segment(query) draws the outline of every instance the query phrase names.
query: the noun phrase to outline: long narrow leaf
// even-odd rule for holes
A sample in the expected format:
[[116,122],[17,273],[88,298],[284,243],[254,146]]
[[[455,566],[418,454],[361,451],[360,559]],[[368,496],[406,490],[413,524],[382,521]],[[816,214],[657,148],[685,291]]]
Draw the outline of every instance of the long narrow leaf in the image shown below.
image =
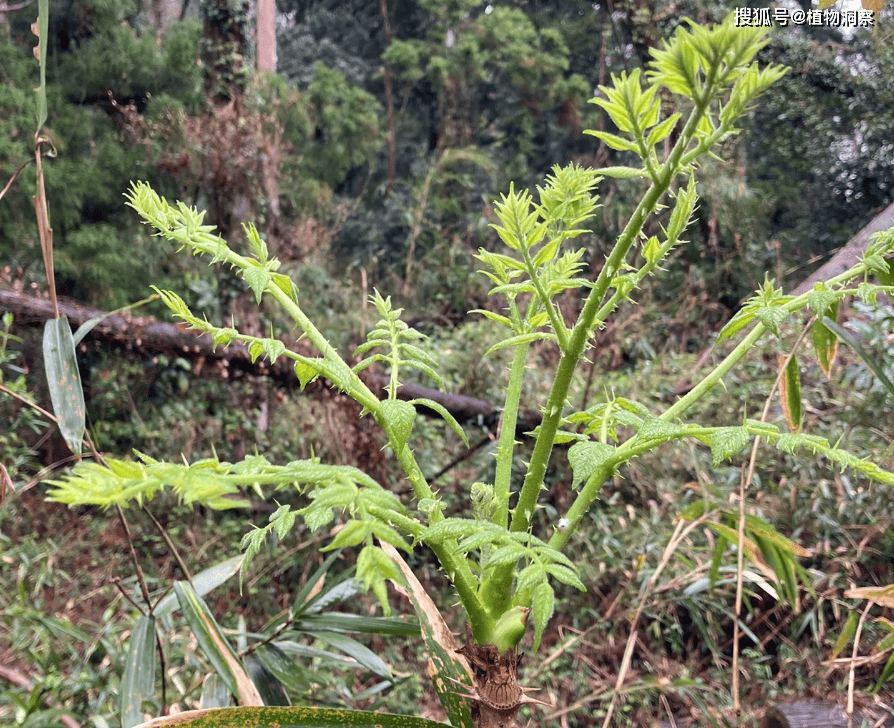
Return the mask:
[[225,709],[189,711],[143,723],[139,728],[165,728],[172,725],[181,728],[264,728],[445,728],[446,724],[419,718],[414,716],[336,709],[297,707],[242,707]]
[[200,702],[202,709],[222,708],[228,707],[230,703],[230,693],[226,685],[216,673],[211,673],[204,679]]
[[[429,667],[433,686],[452,724],[458,728],[474,728],[468,701],[456,693],[463,688],[454,683],[466,686],[466,692],[471,692],[473,681],[471,670],[464,658],[456,653],[459,646],[430,597],[396,549],[383,541],[380,548],[398,565],[410,589],[406,593],[413,604],[420,622],[420,626],[430,659]],[[397,585],[402,591],[404,586]]]
[[393,680],[389,667],[383,660],[362,644],[342,633],[322,631],[316,634],[331,646],[343,652],[380,677],[390,680]]
[[[213,565],[195,575],[192,580],[193,587],[199,596],[203,596],[224,583],[238,573],[244,560],[244,555],[239,555]],[[176,594],[172,592],[160,600],[153,611],[154,615],[159,618],[165,616],[174,610],[178,605]]]
[[832,320],[828,317],[822,317],[822,323],[842,341],[845,342],[864,363],[882,384],[889,393],[894,397],[894,385],[888,377],[880,365],[870,355],[852,333]]
[[790,431],[794,433],[800,431],[802,415],[801,390],[800,386],[799,367],[796,357],[793,353],[791,357],[780,356],[780,365],[787,359],[784,375],[780,380],[779,394],[784,417]]
[[122,313],[126,311],[130,311],[155,300],[159,298],[158,294],[154,294],[135,303],[134,303],[89,319],[79,326],[72,337],[76,347],[93,328],[104,320]]
[[174,582],[174,589],[182,612],[199,645],[216,672],[224,681],[231,692],[243,705],[258,706],[263,704],[259,693],[239,661],[204,602],[187,582]]
[[[290,706],[291,702],[287,693],[287,688],[297,690],[306,691],[308,686],[300,684],[294,662],[282,653],[265,644],[257,653],[246,655],[244,659],[246,670],[252,679],[267,706]],[[262,649],[266,654],[262,655]]]
[[85,428],[85,406],[82,385],[76,361],[75,348],[69,323],[66,317],[62,316],[56,319],[47,320],[44,327],[43,348],[45,368],[53,408],[62,435],[73,453],[80,454],[82,440]]
[[154,617],[140,616],[137,620],[130,641],[125,668],[121,683],[120,694],[120,712],[122,728],[132,728],[143,721],[143,702],[153,698],[155,685],[155,621]]
[[[831,370],[837,353],[838,343],[838,338],[821,320],[817,320],[812,327],[811,336],[815,354],[818,362],[827,379],[831,377]],[[832,320],[837,320],[838,304],[836,300],[827,310],[824,316]]]
[[320,614],[306,614],[296,621],[295,626],[296,631],[316,631],[327,630],[337,632],[398,635],[405,636],[417,636],[421,633],[418,625],[400,618],[388,617],[373,617],[344,613],[325,612]]
[[40,67],[39,87],[35,88],[37,108],[37,127],[38,133],[46,121],[48,113],[46,91],[46,67],[49,12],[49,0],[39,0],[38,7],[38,16],[37,23],[31,26],[38,38],[38,44],[34,51]]
[[295,596],[293,604],[293,609],[296,616],[303,614],[306,611],[319,611],[322,607],[312,609],[312,605],[318,600],[317,597],[320,594],[324,580],[335,560],[341,552],[341,548],[332,552],[311,576],[309,577],[304,585]]

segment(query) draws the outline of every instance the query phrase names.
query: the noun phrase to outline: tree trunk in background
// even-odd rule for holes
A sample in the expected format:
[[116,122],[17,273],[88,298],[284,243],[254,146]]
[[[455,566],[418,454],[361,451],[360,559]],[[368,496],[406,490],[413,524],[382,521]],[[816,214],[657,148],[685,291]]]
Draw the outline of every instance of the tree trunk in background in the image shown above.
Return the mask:
[[276,25],[275,4],[274,0],[258,0],[257,11],[257,67],[260,72],[268,71],[275,72],[276,68]]
[[819,282],[843,273],[858,262],[867,248],[870,236],[875,233],[886,230],[894,225],[894,203],[891,203],[855,236],[832,256],[827,262],[801,283],[792,291],[792,295],[800,295],[810,290],[815,282]]
[[[394,185],[396,170],[396,133],[393,109],[392,75],[390,65],[384,64],[384,79],[388,132],[387,143],[388,149],[387,178],[385,195],[386,199],[390,194]],[[392,32],[388,13],[386,0],[380,0],[380,8],[383,19],[386,42],[386,48],[391,44]]]
[[160,44],[161,40],[173,24],[184,17],[187,3],[176,0],[152,0],[151,5],[151,14],[156,33],[156,40]]

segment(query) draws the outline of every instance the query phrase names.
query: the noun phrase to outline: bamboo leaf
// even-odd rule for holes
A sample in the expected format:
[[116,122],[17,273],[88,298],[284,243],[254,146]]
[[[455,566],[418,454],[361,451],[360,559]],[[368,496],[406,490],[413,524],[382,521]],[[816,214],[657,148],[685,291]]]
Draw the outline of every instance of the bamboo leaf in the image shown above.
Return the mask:
[[153,698],[155,686],[155,621],[154,617],[140,616],[137,620],[130,641],[124,673],[122,677],[120,696],[120,716],[122,728],[132,728],[143,721],[143,703]]
[[35,90],[37,97],[37,127],[38,133],[45,123],[48,115],[46,91],[46,68],[49,10],[49,0],[39,0],[38,7],[38,21],[32,25],[32,30],[38,39],[38,43],[33,50],[35,57],[39,62],[40,74],[39,86]]
[[47,320],[44,328],[43,351],[46,374],[54,412],[58,419],[58,424],[62,435],[73,453],[80,454],[82,440],[85,428],[85,405],[82,385],[76,359],[74,342],[68,320],[64,315],[56,319]]
[[[471,669],[464,657],[455,651],[460,647],[431,598],[396,549],[386,543],[382,543],[381,548],[395,563],[403,574],[409,588],[405,593],[415,607],[429,656],[429,673],[436,692],[453,726],[460,728],[473,728],[469,702],[456,693],[458,687],[454,680],[470,692],[474,683]],[[402,585],[397,585],[401,591],[405,589]],[[442,728],[444,724],[435,724]]]
[[824,317],[833,321],[837,319],[838,302],[834,302],[819,319],[814,324],[811,331],[813,347],[819,364],[827,379],[831,377],[831,370],[838,350],[838,337],[823,322]]
[[446,728],[445,724],[424,719],[413,716],[338,709],[299,707],[240,707],[234,708],[188,711],[143,723],[137,728],[167,728],[171,726],[183,728],[266,728]]
[[855,633],[859,621],[857,613],[852,611],[849,615],[847,620],[833,647],[832,658],[837,658],[853,637]]
[[262,700],[259,693],[224,636],[205,603],[188,582],[176,581],[174,587],[181,610],[201,649],[218,674],[222,678],[233,695],[237,697],[242,704],[252,706],[262,705]]
[[[193,576],[192,585],[198,595],[203,596],[224,583],[238,573],[245,558],[244,553],[213,565]],[[159,601],[152,613],[157,617],[165,616],[174,610],[177,605],[177,596],[172,592]]]
[[780,367],[785,362],[785,372],[780,381],[779,392],[783,414],[790,431],[794,433],[799,432],[802,415],[802,409],[799,370],[797,359],[794,354],[790,357],[780,355],[779,360]]
[[822,323],[841,340],[845,342],[873,373],[892,396],[894,396],[894,384],[887,376],[883,369],[864,348],[852,333],[825,315],[822,319]]

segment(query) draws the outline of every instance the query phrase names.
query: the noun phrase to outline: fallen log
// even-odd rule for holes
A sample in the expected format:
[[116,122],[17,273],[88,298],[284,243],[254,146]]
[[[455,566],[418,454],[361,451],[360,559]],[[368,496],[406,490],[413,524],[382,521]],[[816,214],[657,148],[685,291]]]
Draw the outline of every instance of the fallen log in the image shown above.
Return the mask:
[[[211,338],[189,329],[184,325],[164,322],[151,317],[108,313],[73,300],[59,297],[59,314],[66,316],[74,330],[92,318],[105,317],[86,335],[85,340],[109,343],[146,358],[164,354],[186,358],[198,363],[194,370],[211,372],[227,380],[238,373],[270,377],[286,388],[297,388],[299,384],[290,359],[282,358],[272,364],[262,357],[253,362],[247,346],[238,341],[226,347],[214,347]],[[398,397],[404,400],[427,398],[443,406],[461,423],[478,421],[494,424],[500,415],[492,403],[476,398],[446,393],[416,384],[402,384],[398,390]],[[55,316],[49,299],[0,287],[0,312],[13,312],[15,326],[36,326]],[[379,394],[388,383],[388,376],[362,371],[361,377],[369,387]],[[294,351],[309,356],[317,355],[302,342],[286,342]],[[539,424],[539,417],[532,415],[519,424],[527,431]],[[432,415],[430,410],[420,406],[420,411]],[[313,385],[309,385],[310,393],[315,391]]]
[[830,259],[807,278],[794,288],[791,293],[796,296],[811,290],[814,284],[841,274],[859,262],[867,248],[870,238],[874,233],[884,231],[894,225],[894,203],[893,202],[877,215],[847,243],[834,253]]
[[773,707],[768,710],[760,728],[861,728],[861,726],[892,726],[891,716],[874,718],[856,710],[850,717],[843,708],[835,702],[813,700],[801,700],[790,704]]

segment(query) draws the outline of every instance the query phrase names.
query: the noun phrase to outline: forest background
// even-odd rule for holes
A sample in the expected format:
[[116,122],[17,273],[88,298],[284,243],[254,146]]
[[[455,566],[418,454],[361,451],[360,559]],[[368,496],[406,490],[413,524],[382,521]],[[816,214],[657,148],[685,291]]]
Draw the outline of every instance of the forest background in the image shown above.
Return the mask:
[[[147,180],[163,194],[203,208],[225,238],[239,239],[241,222],[254,221],[308,302],[308,313],[341,351],[354,350],[376,317],[365,301],[375,287],[412,313],[412,324],[429,335],[452,391],[490,401],[507,363],[498,356],[479,361],[493,342],[469,308],[488,308],[486,279],[476,273],[475,251],[494,245],[492,201],[509,188],[536,185],[554,164],[623,165],[626,158],[583,130],[613,130],[589,97],[614,74],[639,68],[686,15],[700,22],[720,21],[734,6],[714,3],[471,2],[278,2],[276,74],[256,74],[252,8],[248,2],[52,2],[47,86],[56,157],[45,164],[54,235],[57,292],[106,310],[143,299],[150,283],[184,292],[188,303],[220,322],[235,316],[243,329],[263,336],[266,327],[235,275],[171,255],[146,233],[123,201],[130,180]],[[656,393],[679,391],[719,327],[768,274],[788,290],[889,204],[894,173],[891,11],[882,11],[876,28],[846,33],[827,27],[776,28],[759,60],[792,68],[748,117],[743,133],[700,170],[698,218],[659,288],[646,288],[597,342],[584,391],[618,386]],[[123,550],[124,536],[98,513],[69,512],[45,503],[32,488],[42,467],[61,464],[65,447],[29,409],[1,400],[0,460],[22,494],[5,502],[0,516],[4,557],[0,662],[27,677],[2,693],[2,704],[22,726],[49,703],[97,725],[123,659],[124,628],[110,619],[115,568],[100,550]],[[272,461],[309,456],[358,465],[385,482],[394,479],[378,442],[350,404],[335,395],[300,396],[262,378],[223,379],[194,360],[167,351],[142,358],[87,341],[79,355],[91,432],[100,450],[193,460],[214,454],[234,462],[258,450]],[[852,605],[834,595],[850,582],[891,584],[891,533],[887,494],[819,464],[795,471],[775,452],[760,463],[768,485],[757,508],[783,532],[810,548],[818,595],[796,612],[756,598],[749,626],[755,638],[744,667],[757,695],[836,693],[847,675],[826,665]],[[640,588],[640,559],[661,550],[679,495],[708,480],[722,488],[738,480],[738,468],[713,468],[709,457],[694,450],[678,461],[645,460],[627,468],[577,546],[594,557],[585,570],[586,597],[569,593],[546,639],[549,658],[531,669],[549,681],[558,720],[588,726],[589,705],[619,661],[625,635],[616,634],[621,597]],[[695,679],[720,696],[729,654],[730,593],[686,578],[695,562],[681,559],[649,605],[649,642],[639,650],[625,718],[638,725],[671,702],[674,712],[705,706],[684,680]],[[803,386],[814,426],[860,452],[891,459],[891,398],[859,357],[844,355],[832,380],[815,371]],[[0,12],[0,168],[8,178],[31,154],[36,65],[31,54],[33,7]],[[0,287],[19,291],[46,288],[33,211],[34,175],[22,174],[0,203]],[[262,620],[322,562],[308,533],[282,545],[273,569],[259,573],[227,612],[232,619]],[[381,683],[379,676],[346,671],[304,686],[316,701],[377,707],[427,699],[411,678]],[[487,469],[491,421],[476,422],[480,448],[467,458],[453,435],[429,423],[425,460],[445,491]],[[234,553],[245,522],[172,505],[166,517],[180,539],[200,545],[195,564]],[[638,194],[635,180],[608,180],[601,185],[602,208],[586,244],[593,276]],[[37,338],[19,319],[3,342],[4,379],[41,394]],[[890,371],[891,310],[869,313],[854,305],[850,324],[883,369]],[[731,381],[720,407],[736,413],[776,371],[770,351],[744,378]],[[177,573],[148,526],[137,540],[163,574]],[[397,665],[401,648],[376,637],[375,649]],[[876,686],[884,661],[860,672],[863,687]],[[560,489],[542,517],[562,511]],[[570,492],[570,472],[551,475]],[[140,310],[167,318],[161,305]]]

